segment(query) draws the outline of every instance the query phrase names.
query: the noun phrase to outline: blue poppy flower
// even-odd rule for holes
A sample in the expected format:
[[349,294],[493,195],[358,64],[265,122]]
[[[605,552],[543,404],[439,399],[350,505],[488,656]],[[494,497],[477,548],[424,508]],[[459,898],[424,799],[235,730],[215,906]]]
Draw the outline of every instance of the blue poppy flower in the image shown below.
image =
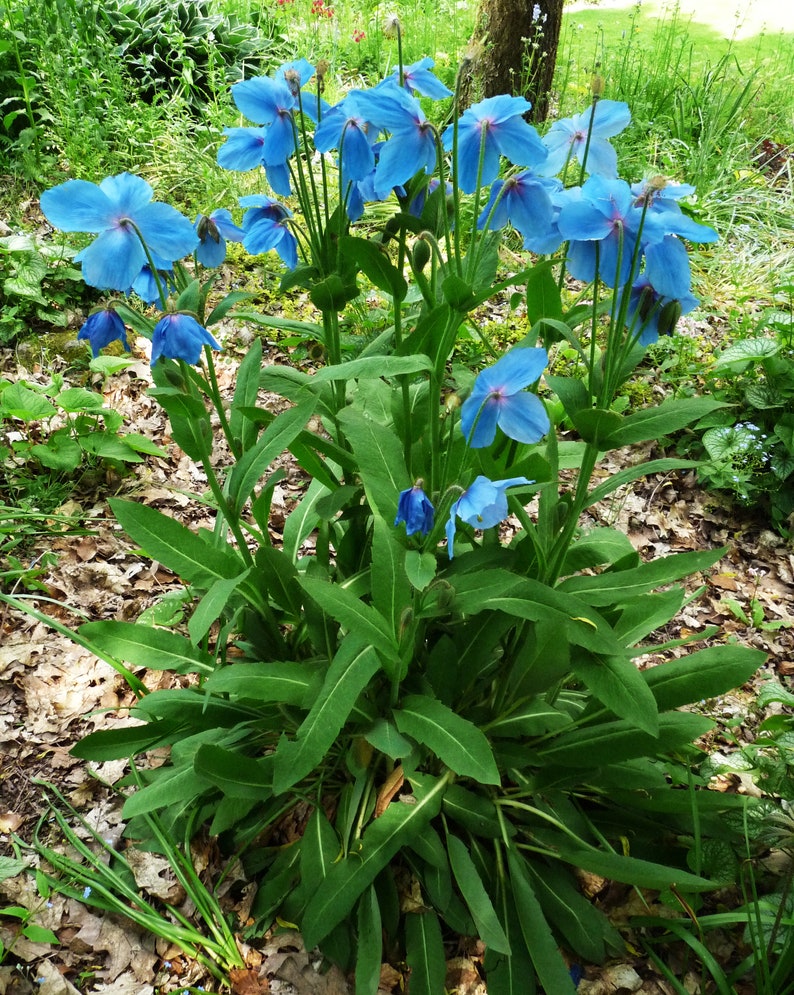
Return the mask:
[[406,534],[409,536],[417,532],[427,535],[433,527],[435,509],[420,485],[422,481],[418,481],[414,486],[402,491],[399,496],[397,513],[394,523],[395,527],[404,521],[406,527]]
[[552,196],[562,189],[562,183],[554,178],[539,176],[531,170],[525,170],[504,180],[498,180],[492,183],[490,197],[478,220],[478,228],[502,229],[508,222],[524,237],[524,247],[544,254],[557,251],[563,240],[556,225],[558,213]]
[[546,349],[516,347],[477,376],[471,393],[461,408],[461,429],[471,448],[482,448],[494,442],[497,426],[510,438],[528,444],[539,441],[549,430],[550,424],[544,405],[536,395],[528,392],[524,389],[539,379],[548,361]]
[[698,223],[684,213],[677,201],[694,193],[695,188],[687,184],[668,183],[663,177],[656,178],[632,185],[630,190],[635,197],[638,207],[646,206],[647,212],[657,218],[665,233],[679,236],[698,243],[707,243],[717,241],[719,237],[714,228]]
[[657,341],[659,336],[673,333],[679,316],[690,312],[699,304],[699,300],[691,294],[689,261],[685,247],[679,239],[671,235],[646,247],[644,272],[633,284],[629,292],[627,315],[627,324],[632,334],[639,336],[639,342],[644,346]]
[[[441,99],[452,96],[452,91],[447,87],[430,71],[435,64],[433,59],[428,56],[415,63],[404,67],[403,73],[404,87],[411,92],[434,99]],[[399,69],[395,69],[386,79],[399,81]]]
[[336,148],[340,150],[341,167],[347,180],[353,182],[361,181],[372,172],[375,165],[375,155],[373,149],[377,136],[378,129],[372,125],[367,116],[367,107],[358,99],[361,91],[351,91],[343,100],[329,110],[315,130],[314,139],[315,148],[322,154]]
[[243,245],[250,254],[256,255],[275,249],[286,266],[293,270],[297,265],[297,240],[286,221],[293,216],[288,209],[276,201],[264,196],[252,195],[239,198],[241,206],[249,208],[244,214],[242,227],[245,233]]
[[226,240],[241,242],[245,236],[245,232],[233,223],[231,215],[227,209],[221,208],[214,211],[209,215],[198,215],[194,224],[195,229],[199,237],[199,245],[195,252],[196,258],[200,264],[208,268],[214,268],[221,265],[226,256]]
[[[143,267],[132,283],[130,290],[136,293],[140,299],[149,304],[160,302],[160,289],[148,261]],[[167,261],[153,255],[153,261],[156,267],[158,276],[165,292],[171,292],[175,287],[172,265]]]
[[207,345],[218,351],[221,347],[210,333],[193,316],[183,313],[172,313],[164,316],[155,326],[152,337],[151,367],[161,356],[166,358],[181,359],[192,365],[199,363],[203,346]]
[[454,556],[454,539],[456,532],[456,518],[460,517],[464,522],[477,529],[485,529],[497,525],[507,517],[508,513],[506,490],[511,487],[533,483],[525,477],[519,477],[496,481],[492,481],[480,474],[469,487],[452,506],[449,519],[446,526],[449,559]]
[[142,178],[126,173],[106,178],[98,185],[84,180],[70,180],[43,193],[40,200],[42,212],[53,225],[65,231],[97,233],[98,237],[75,257],[81,264],[85,283],[98,288],[127,291],[147,261],[140,237],[145,241],[151,252],[171,262],[192,253],[197,243],[196,233],[188,219],[170,205],[152,201],[152,187]]
[[[516,166],[536,166],[546,160],[547,152],[536,130],[522,118],[531,108],[531,104],[522,97],[500,95],[488,98],[466,109],[458,121],[458,151],[457,172],[460,188],[466,193],[473,193],[479,181],[482,186],[490,185],[498,176],[501,154]],[[455,125],[448,125],[443,134],[444,148],[448,151],[452,149]],[[482,173],[479,177],[482,146],[484,142]]]
[[542,141],[548,152],[548,157],[541,170],[547,175],[555,175],[572,158],[576,158],[591,175],[601,175],[608,178],[617,178],[617,154],[607,139],[614,137],[626,128],[632,119],[627,103],[602,99],[597,101],[581,114],[554,122]]
[[296,138],[293,110],[297,107],[297,101],[286,81],[265,77],[256,77],[234,84],[231,88],[234,101],[240,111],[255,124],[266,125],[263,146],[263,161],[274,165],[285,163],[295,150]]
[[390,133],[390,137],[379,146],[375,178],[375,189],[376,199],[384,199],[392,189],[403,184],[419,172],[433,173],[437,159],[437,148],[434,128],[427,120],[417,99],[390,81],[386,84],[360,94],[358,104],[364,108],[367,118]]
[[108,308],[93,312],[88,317],[78,333],[78,340],[89,340],[94,358],[98,356],[101,350],[115,340],[120,340],[125,350],[130,352],[124,323],[115,310]]
[[626,181],[605,179],[599,176],[592,176],[580,187],[565,191],[565,201],[557,222],[561,235],[570,241],[567,262],[568,270],[574,278],[586,282],[594,281],[597,271],[600,279],[609,287],[623,286],[629,278],[635,246],[641,229],[645,240],[657,240],[663,236],[663,230],[653,216],[647,215],[638,206]]

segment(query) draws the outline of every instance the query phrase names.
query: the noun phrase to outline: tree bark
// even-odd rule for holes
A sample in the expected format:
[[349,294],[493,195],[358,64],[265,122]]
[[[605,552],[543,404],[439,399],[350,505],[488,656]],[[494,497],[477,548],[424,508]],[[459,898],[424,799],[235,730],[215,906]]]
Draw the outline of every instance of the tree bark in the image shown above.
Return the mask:
[[464,67],[461,85],[461,106],[465,107],[481,99],[501,94],[524,95],[533,105],[530,117],[535,121],[544,121],[548,114],[561,27],[564,0],[480,0],[470,52],[470,61]]

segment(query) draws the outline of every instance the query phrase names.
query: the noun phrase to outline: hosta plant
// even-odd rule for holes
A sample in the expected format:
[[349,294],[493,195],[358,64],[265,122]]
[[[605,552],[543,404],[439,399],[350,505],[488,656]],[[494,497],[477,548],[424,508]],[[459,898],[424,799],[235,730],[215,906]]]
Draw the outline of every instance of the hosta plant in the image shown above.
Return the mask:
[[[111,661],[183,674],[183,686],[148,693],[137,684],[136,725],[90,734],[74,750],[97,761],[170,747],[170,761],[144,773],[123,807],[131,834],[145,841],[150,812],[178,839],[187,825],[205,825],[257,882],[249,939],[279,918],[299,925],[306,941],[355,974],[356,991],[376,993],[383,956],[407,961],[413,993],[442,991],[447,932],[482,938],[489,992],[573,992],[569,960],[598,961],[621,947],[620,935],[577,884],[580,869],[643,888],[692,897],[721,879],[703,839],[726,840],[724,812],[747,802],[704,790],[697,741],[713,724],[690,705],[739,685],[759,666],[763,654],[719,641],[690,653],[660,634],[688,598],[683,580],[709,569],[721,551],[688,552],[643,562],[623,531],[580,526],[584,511],[647,473],[675,470],[683,461],[655,458],[594,481],[602,456],[684,426],[718,406],[712,398],[670,401],[625,415],[611,404],[650,343],[693,305],[685,240],[712,240],[716,233],[691,221],[678,202],[691,189],[654,178],[632,187],[619,178],[610,138],[630,123],[627,105],[599,98],[575,121],[557,122],[543,138],[526,122],[523,97],[495,96],[467,109],[442,130],[432,122],[432,100],[454,100],[424,60],[328,107],[314,67],[301,60],[232,87],[233,98],[250,125],[227,129],[218,159],[227,169],[262,170],[270,190],[243,199],[242,245],[254,255],[275,249],[286,266],[282,287],[304,287],[319,314],[311,332],[327,361],[316,371],[266,364],[258,341],[242,361],[230,405],[219,398],[212,354],[220,345],[199,320],[199,276],[169,305],[167,279],[157,276],[164,315],[152,330],[154,394],[170,415],[173,439],[206,470],[215,528],[193,530],[141,501],[114,499],[112,510],[135,544],[181,577],[194,603],[185,631],[112,620],[88,623],[77,634]],[[221,229],[178,217],[135,178],[120,175],[95,186],[75,179],[42,195],[42,211],[57,226],[98,236],[81,256],[88,281],[124,292],[143,263],[160,275]],[[526,302],[527,333],[507,351],[482,339],[483,370],[469,370],[457,361],[456,341],[479,305],[517,295]],[[364,290],[388,302],[390,321],[381,333],[344,350],[339,318]],[[306,487],[275,534],[270,511],[285,452],[305,473]],[[558,342],[576,352],[580,376],[541,378]],[[211,409],[233,459],[220,471]],[[511,270],[500,260],[500,240],[511,230]],[[377,210],[381,228],[366,213],[372,200],[390,204]],[[262,395],[282,397],[275,412]]]

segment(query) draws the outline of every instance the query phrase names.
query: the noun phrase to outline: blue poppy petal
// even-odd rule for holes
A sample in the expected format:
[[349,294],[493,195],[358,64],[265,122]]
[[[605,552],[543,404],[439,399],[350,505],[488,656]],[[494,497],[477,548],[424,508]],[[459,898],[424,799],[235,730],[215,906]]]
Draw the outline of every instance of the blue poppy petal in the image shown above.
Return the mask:
[[103,232],[75,258],[81,263],[83,279],[86,283],[99,289],[127,291],[147,260],[138,236],[128,227],[114,227]]
[[53,226],[65,231],[100,232],[112,224],[114,213],[114,206],[111,200],[96,184],[82,180],[71,180],[42,192],[39,206],[47,219]]
[[529,444],[536,443],[548,433],[550,426],[549,419],[542,401],[535,395],[525,390],[515,394],[502,403],[498,423],[501,429],[508,437],[521,443]]

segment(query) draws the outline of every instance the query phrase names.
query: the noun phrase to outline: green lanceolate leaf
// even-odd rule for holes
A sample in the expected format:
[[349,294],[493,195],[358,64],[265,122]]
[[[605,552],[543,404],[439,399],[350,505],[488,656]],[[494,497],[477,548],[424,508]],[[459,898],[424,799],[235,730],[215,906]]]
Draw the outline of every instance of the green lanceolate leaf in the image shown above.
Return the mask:
[[[559,283],[553,271],[552,262],[543,260],[532,267],[528,274],[526,287],[527,317],[530,327],[541,319],[549,318],[561,321],[563,317],[563,313]],[[570,382],[581,382],[576,380],[566,378]]]
[[361,238],[350,236],[343,236],[338,243],[340,256],[353,261],[376,287],[391,295],[397,301],[402,301],[407,293],[407,284],[402,274],[390,260],[386,252],[378,243]]
[[408,484],[403,448],[395,434],[373,419],[353,408],[348,408],[340,412],[340,422],[358,461],[362,480],[372,509],[380,513],[385,520],[393,520],[396,513],[399,494]]
[[303,589],[318,605],[322,610],[344,626],[347,630],[361,640],[368,643],[381,654],[385,662],[397,664],[399,660],[396,638],[387,621],[375,608],[362,602],[354,593],[337,585],[312,577],[300,576],[299,581]]
[[396,641],[399,641],[403,612],[411,603],[410,587],[405,570],[406,550],[395,537],[394,530],[382,517],[376,516],[373,522],[373,545],[371,569],[371,584],[373,605],[389,625]]
[[233,467],[228,480],[228,492],[232,511],[239,515],[243,505],[267,471],[274,459],[285,451],[302,430],[313,413],[316,405],[316,398],[310,396],[299,404],[280,413],[267,427],[255,445],[248,449]]
[[642,676],[653,694],[661,711],[673,709],[722,694],[745,683],[763,665],[766,655],[763,651],[735,645],[723,645],[710,647],[662,664],[643,672]]
[[557,764],[567,767],[588,769],[602,765],[640,757],[662,755],[692,742],[713,727],[714,723],[706,717],[694,714],[673,712],[660,715],[658,737],[638,729],[635,721],[623,719],[599,723],[563,733],[550,744],[538,751],[538,761],[543,764]]
[[193,768],[202,779],[218,787],[226,795],[233,797],[255,799],[264,799],[272,796],[273,764],[272,754],[256,760],[236,750],[230,750],[217,745],[205,744],[198,749],[193,761]]
[[609,879],[637,886],[661,891],[673,887],[696,892],[713,889],[717,883],[703,878],[681,869],[657,864],[644,860],[592,848],[569,846],[561,844],[558,849],[557,856],[572,866],[593,872]]
[[559,585],[558,590],[574,595],[586,603],[597,607],[619,605],[624,601],[709,568],[725,554],[723,549],[677,553],[656,559],[627,570],[606,571],[597,575],[578,576],[567,579]]
[[510,882],[520,925],[530,957],[544,990],[555,995],[575,995],[576,989],[533,888],[521,855],[511,846],[507,853]]
[[405,921],[406,943],[406,959],[410,968],[411,988],[411,995],[437,995],[444,991],[444,983],[446,971],[446,960],[439,920],[435,913],[429,909],[424,911],[407,913]]
[[207,588],[217,579],[237,577],[245,568],[240,557],[228,546],[219,547],[155,509],[135,502],[111,498],[109,503],[115,516],[132,540],[139,545],[148,556],[157,560],[188,583]]
[[645,409],[626,416],[605,441],[608,448],[617,448],[659,438],[683,428],[726,404],[711,397],[693,397],[691,398],[673,398],[651,408]]
[[509,942],[471,857],[463,841],[459,837],[449,834],[447,838],[447,847],[451,868],[461,893],[475,923],[480,938],[488,948],[509,955],[511,951]]
[[501,780],[488,739],[476,725],[458,715],[437,699],[423,695],[410,695],[402,703],[400,708],[394,712],[394,719],[399,731],[428,747],[442,762],[459,776],[470,777],[487,784],[498,784]]
[[414,803],[392,802],[383,814],[368,826],[360,842],[346,857],[335,864],[310,900],[301,927],[306,948],[312,948],[349,914],[355,903],[397,852],[423,830],[439,812],[449,776],[434,778],[424,775],[414,774],[409,778],[414,792]]
[[659,728],[657,703],[633,661],[625,657],[590,657],[584,654],[572,653],[571,658],[571,667],[574,672],[601,702],[617,715],[652,736],[656,736]]
[[238,369],[234,394],[229,414],[229,425],[232,437],[239,443],[239,454],[245,453],[255,443],[258,433],[258,427],[255,422],[244,415],[241,409],[254,408],[257,403],[262,360],[262,340],[256,337]]
[[383,953],[382,922],[377,893],[372,884],[360,898],[357,909],[357,933],[355,979],[355,990],[358,995],[377,995],[379,986]]
[[135,666],[183,674],[191,673],[210,674],[215,670],[215,660],[210,654],[196,646],[189,640],[177,633],[133,623],[118,621],[100,621],[86,623],[79,628],[80,633],[104,651]]
[[513,899],[512,891],[507,880],[500,883],[499,907],[511,951],[510,957],[490,949],[486,950],[484,964],[489,995],[535,995],[537,989],[534,969],[521,928]]
[[325,680],[308,714],[298,729],[294,742],[282,737],[278,745],[275,756],[274,789],[277,794],[283,793],[307,775],[323,758],[336,739],[348,718],[360,694],[380,667],[378,655],[365,640],[349,636],[341,645],[327,672]]
[[559,731],[572,723],[572,719],[570,715],[541,699],[536,699],[507,713],[488,725],[488,735],[495,738],[519,738],[540,736],[546,733]]
[[203,689],[216,693],[226,692],[237,698],[307,707],[314,700],[321,686],[323,669],[318,662],[271,661],[264,663],[257,662],[233,664],[216,671],[204,682]]

